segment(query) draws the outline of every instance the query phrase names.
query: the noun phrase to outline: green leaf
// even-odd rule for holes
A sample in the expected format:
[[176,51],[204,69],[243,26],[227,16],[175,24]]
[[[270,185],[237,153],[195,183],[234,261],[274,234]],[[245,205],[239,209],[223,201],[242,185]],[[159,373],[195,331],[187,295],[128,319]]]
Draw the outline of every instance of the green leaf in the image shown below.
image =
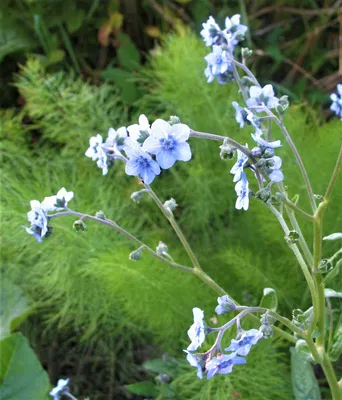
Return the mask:
[[179,365],[177,361],[170,359],[172,360],[153,359],[155,360],[150,360],[145,362],[143,365],[144,368],[150,371],[157,373],[164,373],[170,376],[171,377],[176,377],[178,373],[179,367]]
[[15,333],[5,338],[0,341],[0,352],[1,356],[0,363],[0,396],[1,400],[26,400],[30,399],[41,400],[46,399],[49,391],[50,386],[48,376],[30,346],[26,338],[20,333]]
[[23,292],[20,287],[14,284],[9,280],[5,278],[1,278],[0,305],[0,337],[7,336],[5,335],[9,334],[19,326],[28,316],[33,311],[33,307],[29,304],[29,300],[25,297]]
[[334,233],[327,236],[323,237],[323,240],[335,240],[342,239],[342,233],[338,232],[336,233]]
[[134,43],[129,36],[123,33],[119,33],[118,38],[120,42],[120,45],[117,51],[118,58],[121,66],[126,68],[129,70],[133,70],[140,66],[140,55]]
[[142,396],[149,396],[156,397],[159,395],[159,391],[158,391],[156,386],[153,382],[149,381],[145,381],[141,382],[128,385],[125,386],[127,390],[131,392],[132,393]]
[[106,81],[111,82],[115,82],[118,87],[120,88],[121,92],[121,96],[124,102],[130,104],[137,100],[138,96],[138,91],[132,78],[133,78],[132,73],[118,68],[109,68],[101,72],[101,77]]
[[319,386],[313,371],[312,366],[304,357],[293,348],[291,348],[291,365],[292,385],[294,394],[296,400],[320,400],[321,398]]
[[79,9],[69,14],[69,15],[66,21],[67,28],[69,33],[73,33],[79,30],[85,18],[85,11],[81,9]]
[[331,361],[335,362],[336,361],[339,359],[342,353],[342,324],[340,323],[337,328],[334,334],[332,347],[330,351],[329,358],[330,356]]
[[260,307],[263,307],[268,309],[272,311],[276,311],[277,310],[278,302],[276,292],[274,289],[270,288],[264,288],[263,292],[263,296],[260,303]]
[[176,392],[175,388],[174,388],[168,384],[165,383],[160,386],[160,393],[163,398],[175,398],[176,396]]

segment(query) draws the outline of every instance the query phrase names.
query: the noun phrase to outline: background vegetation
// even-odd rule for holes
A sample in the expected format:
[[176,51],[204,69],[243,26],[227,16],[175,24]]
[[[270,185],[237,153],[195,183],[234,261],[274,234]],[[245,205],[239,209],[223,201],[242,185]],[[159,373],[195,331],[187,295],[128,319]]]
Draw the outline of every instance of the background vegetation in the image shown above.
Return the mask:
[[[244,143],[249,140],[250,129],[239,130],[230,103],[240,97],[234,85],[207,84],[203,74],[207,49],[190,28],[198,32],[203,21],[211,14],[222,20],[226,16],[240,11],[251,30],[251,48],[258,49],[252,63],[262,82],[278,83],[279,93],[290,93],[292,106],[285,122],[300,150],[317,195],[324,191],[338,153],[340,120],[324,121],[328,96],[338,80],[338,2],[302,2],[301,7],[280,1],[273,8],[267,1],[245,2],[173,1],[128,1],[103,3],[95,1],[7,1],[1,3],[1,94],[0,128],[2,167],[1,217],[2,235],[2,276],[19,285],[35,306],[35,311],[21,327],[54,384],[59,377],[71,377],[72,393],[81,398],[99,399],[133,398],[123,385],[154,377],[142,367],[142,362],[161,356],[177,359],[178,371],[171,384],[180,399],[268,398],[293,399],[287,345],[278,341],[266,341],[255,348],[248,359],[248,364],[231,375],[207,382],[196,380],[194,371],[184,363],[182,351],[187,342],[186,332],[191,323],[193,306],[203,308],[209,319],[213,314],[217,295],[193,277],[183,276],[146,256],[139,264],[128,260],[132,245],[106,228],[89,223],[86,233],[78,234],[71,229],[73,220],[69,218],[54,221],[54,235],[39,246],[22,228],[31,198],[41,200],[63,186],[76,193],[71,208],[90,213],[100,210],[153,247],[161,240],[167,243],[173,257],[183,263],[188,261],[175,236],[148,198],[137,204],[130,201],[130,194],[139,189],[136,180],[126,176],[121,165],[116,165],[105,178],[93,163],[84,156],[91,135],[135,122],[142,111],[151,119],[176,115],[194,129],[231,136]],[[173,196],[179,205],[176,216],[207,273],[240,301],[251,305],[258,304],[264,286],[277,289],[282,312],[289,317],[293,308],[306,308],[309,302],[301,274],[284,241],[282,233],[261,202],[252,201],[248,214],[234,210],[235,196],[230,170],[231,164],[220,160],[218,145],[192,138],[193,161],[163,172],[153,186],[163,200]],[[290,195],[299,194],[302,207],[307,206],[303,185],[289,149],[284,144],[282,156]],[[340,220],[341,192],[336,191],[326,219],[325,234],[336,231]],[[326,257],[336,248],[332,243],[324,248]],[[303,221],[305,234],[310,235],[310,227]]]

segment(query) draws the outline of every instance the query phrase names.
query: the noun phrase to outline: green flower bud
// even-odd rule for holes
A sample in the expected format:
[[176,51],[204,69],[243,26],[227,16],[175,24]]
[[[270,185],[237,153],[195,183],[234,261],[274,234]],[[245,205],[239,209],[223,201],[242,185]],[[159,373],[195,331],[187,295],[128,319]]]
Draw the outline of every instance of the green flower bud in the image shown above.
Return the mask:
[[294,230],[291,230],[287,236],[286,235],[285,239],[289,244],[293,244],[298,242],[300,236],[298,232]]
[[171,126],[176,124],[180,123],[180,119],[176,116],[170,116],[170,118],[168,122]]
[[81,220],[78,220],[73,223],[73,227],[76,231],[77,232],[82,232],[86,230],[86,225],[83,220],[79,219]]
[[241,51],[241,53],[244,58],[248,58],[249,57],[253,54],[253,51],[248,48],[242,48]]
[[224,141],[222,145],[220,147],[221,151],[220,152],[220,158],[223,160],[231,160],[233,157],[235,153],[236,149],[227,143],[227,139],[224,139]]
[[273,336],[273,330],[272,326],[271,326],[267,324],[263,325],[261,325],[260,330],[262,333],[264,337],[265,338],[269,338]]
[[172,199],[167,200],[163,205],[165,209],[171,213],[175,210],[178,205],[177,204],[175,199],[171,198]]
[[130,197],[134,202],[139,203],[142,199],[143,198],[143,194],[145,191],[145,189],[143,189],[137,192],[133,192]]
[[130,253],[129,258],[130,260],[135,261],[140,261],[142,257],[142,254],[143,246],[140,247],[136,250]]
[[266,187],[261,189],[255,194],[256,198],[257,198],[262,201],[266,203],[268,201],[272,198],[272,194],[270,190]]
[[241,79],[241,84],[244,86],[249,87],[255,85],[255,81],[251,79],[251,78],[247,76],[243,76]]
[[97,211],[95,215],[97,218],[105,220],[106,219],[105,215],[103,211],[99,210],[100,211]]
[[321,273],[322,274],[326,273],[332,270],[333,269],[333,265],[328,259],[324,258],[325,259],[321,259],[318,265],[317,272]]
[[164,256],[166,254],[168,254],[168,246],[164,243],[160,241],[159,242],[159,243],[156,249],[157,254]]

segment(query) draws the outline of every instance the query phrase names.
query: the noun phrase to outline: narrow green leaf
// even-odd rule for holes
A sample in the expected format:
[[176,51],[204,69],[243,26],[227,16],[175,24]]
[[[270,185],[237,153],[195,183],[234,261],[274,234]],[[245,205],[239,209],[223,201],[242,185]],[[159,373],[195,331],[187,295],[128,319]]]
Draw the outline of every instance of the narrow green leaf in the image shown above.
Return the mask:
[[319,386],[313,371],[312,366],[304,357],[293,348],[291,348],[291,366],[292,384],[294,395],[296,400],[320,400],[321,398]]
[[125,386],[128,391],[135,394],[142,396],[149,396],[156,397],[160,394],[156,386],[153,382],[149,381],[142,381],[144,382],[140,382],[128,385]]
[[46,400],[50,386],[48,376],[34,353],[27,340],[21,333],[14,333],[0,340],[0,396],[1,400],[26,400],[30,399],[39,400]]

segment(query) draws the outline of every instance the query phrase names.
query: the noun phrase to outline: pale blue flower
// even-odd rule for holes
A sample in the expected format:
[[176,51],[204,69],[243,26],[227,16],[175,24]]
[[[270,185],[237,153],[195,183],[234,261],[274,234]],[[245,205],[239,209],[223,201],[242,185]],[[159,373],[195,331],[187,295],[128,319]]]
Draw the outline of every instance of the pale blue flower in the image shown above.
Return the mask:
[[185,353],[187,353],[187,361],[188,361],[190,365],[197,368],[197,377],[200,379],[204,378],[203,377],[203,368],[200,362],[198,357],[187,350],[184,350]]
[[222,37],[222,32],[220,28],[212,16],[210,16],[207,22],[202,24],[203,28],[201,32],[200,33],[203,38],[205,42],[206,46],[210,46],[218,44],[221,41]]
[[192,351],[196,351],[203,343],[205,339],[206,333],[206,327],[203,320],[204,316],[204,312],[201,309],[197,308],[193,308],[194,323],[193,324],[187,332],[191,342],[187,349],[187,350]]
[[239,355],[246,356],[249,352],[252,346],[256,344],[263,336],[262,332],[256,329],[251,329],[249,330],[244,332],[238,340],[232,339],[229,347],[224,350],[229,351],[230,351],[234,352]]
[[236,306],[236,305],[232,299],[230,299],[228,295],[223,295],[225,296],[218,297],[218,299],[217,300],[219,305],[215,308],[215,312],[220,315],[235,310]]
[[53,196],[45,197],[42,203],[42,205],[43,209],[47,212],[52,211],[57,211],[62,210],[66,208],[69,201],[74,197],[74,193],[72,192],[67,192],[65,188],[64,187],[58,191],[57,195]]
[[240,24],[240,16],[241,15],[237,14],[230,18],[226,16],[225,23],[225,28],[224,33],[226,34],[225,36],[229,35],[228,38],[228,43],[232,45],[234,47],[240,41],[244,39],[244,36],[248,29],[248,27],[244,25]]
[[177,160],[184,161],[189,161],[191,158],[191,150],[189,144],[186,142],[190,135],[190,129],[187,125],[180,123],[175,124],[171,126],[169,123],[161,119],[157,119],[151,126],[151,134],[145,141],[142,147],[144,151],[156,155],[156,160],[162,169],[167,169],[172,167]]
[[[134,176],[139,176],[147,185],[151,184],[154,179],[156,175],[159,175],[161,171],[159,166],[157,162],[153,160],[151,156],[142,149],[139,145],[134,142],[127,141],[124,149],[129,159],[126,164],[125,168],[125,172],[129,175]],[[127,146],[127,142],[131,144]]]
[[31,211],[27,213],[28,220],[31,224],[30,228],[23,226],[27,233],[31,235],[35,236],[38,242],[41,242],[43,237],[48,233],[48,217],[45,210],[40,202],[36,200],[32,200],[30,203],[31,207]]
[[25,226],[22,226],[26,231],[28,234],[34,236],[39,243],[41,243],[43,239],[42,240],[41,232],[41,228],[38,227],[33,225],[29,228]]
[[226,51],[221,46],[213,45],[213,52],[204,57],[208,64],[205,70],[205,74],[208,79],[208,82],[212,82],[216,76],[220,84],[227,83],[225,82],[233,80],[232,70],[232,66],[228,59],[228,55]]
[[251,124],[254,126],[258,125],[259,127],[260,125],[259,118],[254,116],[254,115],[251,111],[246,108],[241,107],[238,103],[234,101],[232,104],[235,109],[235,118],[237,122],[240,126],[240,129],[244,127],[245,122],[250,125]]
[[[251,86],[249,92],[250,97],[246,102],[248,107],[263,106],[263,105],[271,109],[277,107],[279,103],[279,99],[274,96],[274,91],[272,85],[268,84],[262,88],[257,86]],[[263,110],[255,109],[258,112]]]
[[281,147],[282,145],[280,140],[272,141],[274,142],[269,142],[264,139],[261,137],[262,133],[258,128],[255,134],[252,133],[251,136],[256,143],[260,146],[265,149],[267,148],[269,149],[273,149]]
[[98,161],[97,162],[98,167],[102,169],[104,175],[108,174],[108,168],[107,157],[106,153],[103,148],[103,140],[101,135],[97,133],[97,136],[95,136],[91,137],[89,143],[89,147],[86,152],[85,155],[90,158],[94,161]]
[[65,379],[59,379],[57,383],[57,386],[51,390],[49,394],[53,397],[54,400],[60,400],[63,393],[68,392],[68,389],[69,379],[63,380]]
[[267,159],[266,164],[266,170],[267,174],[271,181],[278,183],[283,181],[284,177],[283,173],[280,169],[282,165],[282,161],[280,157],[276,156]]
[[147,137],[151,134],[151,130],[149,122],[147,118],[143,113],[139,117],[139,124],[135,124],[131,125],[126,129],[129,133],[129,137],[131,138],[140,145],[144,142]]
[[227,374],[231,373],[234,365],[246,364],[246,360],[243,358],[236,355],[236,352],[228,355],[223,355],[220,357],[215,357],[206,363],[207,379],[211,379],[214,375],[219,374]]
[[241,179],[235,186],[235,190],[238,197],[236,201],[235,208],[239,210],[243,208],[246,212],[249,206],[249,184],[245,173],[241,173]]
[[105,142],[104,149],[105,151],[107,146],[110,149],[116,150],[120,150],[119,151],[123,149],[125,142],[126,137],[127,139],[127,131],[126,127],[120,127],[119,129],[115,130],[114,128],[110,128],[108,132],[108,136]]
[[[237,150],[237,160],[233,167],[231,168],[230,173],[235,175],[234,176],[233,182],[236,182],[240,180],[243,173],[244,168],[245,168],[248,161],[248,156],[244,153],[238,149]],[[248,150],[248,146],[246,143],[246,147]]]
[[330,95],[330,100],[331,98],[332,103],[330,107],[331,111],[333,111],[337,116],[341,117],[341,121],[342,119],[342,84],[338,84],[337,87],[338,94],[334,93]]

